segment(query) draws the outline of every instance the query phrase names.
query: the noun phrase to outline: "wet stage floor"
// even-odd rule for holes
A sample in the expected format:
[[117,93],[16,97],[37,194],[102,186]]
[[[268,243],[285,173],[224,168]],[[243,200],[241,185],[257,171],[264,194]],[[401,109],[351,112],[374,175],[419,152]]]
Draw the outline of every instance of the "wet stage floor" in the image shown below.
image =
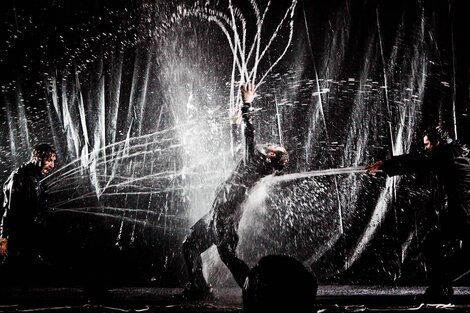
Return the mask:
[[[0,312],[147,312],[242,312],[242,303],[241,290],[237,288],[220,288],[215,290],[215,300],[210,302],[185,302],[174,300],[172,296],[180,293],[183,289],[171,288],[146,288],[135,287],[110,289],[106,299],[91,301],[86,298],[81,288],[46,288],[0,288]],[[316,299],[317,313],[342,312],[470,312],[470,287],[454,287],[454,295],[452,303],[422,304],[417,297],[424,292],[424,287],[395,287],[373,286],[323,286],[319,287]]]

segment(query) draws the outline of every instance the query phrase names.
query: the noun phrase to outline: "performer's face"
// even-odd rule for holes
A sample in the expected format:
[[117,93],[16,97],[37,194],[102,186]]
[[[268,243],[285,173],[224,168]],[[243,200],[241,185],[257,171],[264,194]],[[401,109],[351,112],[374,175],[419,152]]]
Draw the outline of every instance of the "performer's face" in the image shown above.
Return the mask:
[[423,139],[424,148],[427,153],[431,153],[434,149],[439,143],[439,142],[434,143],[429,140],[428,136],[424,136]]
[[43,176],[45,175],[55,167],[56,156],[55,154],[51,154],[51,155],[42,160],[41,172]]

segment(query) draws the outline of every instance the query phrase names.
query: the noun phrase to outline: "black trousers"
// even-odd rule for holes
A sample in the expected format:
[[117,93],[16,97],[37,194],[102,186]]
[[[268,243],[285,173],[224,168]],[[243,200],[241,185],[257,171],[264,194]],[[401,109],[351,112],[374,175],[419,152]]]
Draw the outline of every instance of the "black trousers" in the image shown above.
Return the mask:
[[430,285],[440,286],[441,285],[450,285],[454,279],[464,272],[469,270],[468,262],[470,240],[470,236],[460,231],[456,232],[459,228],[454,226],[453,228],[449,225],[444,225],[440,227],[433,227],[429,232],[423,242],[423,252],[425,259],[428,276],[428,281]]
[[222,229],[218,231],[214,228],[211,222],[212,216],[211,211],[204,216],[191,228],[191,232],[183,242],[183,252],[185,261],[190,279],[191,288],[203,290],[208,287],[208,285],[203,275],[201,254],[211,247],[214,244],[216,244],[220,258],[229,269],[239,286],[242,287],[248,275],[250,269],[246,263],[237,257],[236,250],[238,243],[238,236],[235,229]]

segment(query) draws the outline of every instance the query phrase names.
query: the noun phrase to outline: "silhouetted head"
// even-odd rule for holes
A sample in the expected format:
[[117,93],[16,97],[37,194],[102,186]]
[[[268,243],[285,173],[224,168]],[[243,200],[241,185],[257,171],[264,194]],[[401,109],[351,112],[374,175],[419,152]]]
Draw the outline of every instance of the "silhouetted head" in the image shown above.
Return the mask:
[[314,312],[314,304],[318,285],[313,274],[308,271],[300,262],[291,257],[283,255],[270,255],[262,258],[254,268],[250,271],[243,290],[243,313],[266,312],[294,312],[298,313],[309,312]]
[[445,127],[442,123],[441,123],[437,125],[437,126],[426,129],[423,133],[423,142],[425,151],[429,153],[433,152],[433,150],[443,144],[447,141],[449,140],[449,134]]
[[41,144],[36,144],[33,148],[31,155],[31,162],[37,164],[41,169],[41,175],[45,175],[51,170],[55,167],[55,163],[57,156],[54,147],[48,144],[44,143],[39,143]]
[[282,171],[289,161],[289,156],[287,151],[284,147],[274,144],[265,144],[267,145],[262,145],[258,147],[258,149],[265,159],[264,158],[265,163],[271,167],[275,171]]

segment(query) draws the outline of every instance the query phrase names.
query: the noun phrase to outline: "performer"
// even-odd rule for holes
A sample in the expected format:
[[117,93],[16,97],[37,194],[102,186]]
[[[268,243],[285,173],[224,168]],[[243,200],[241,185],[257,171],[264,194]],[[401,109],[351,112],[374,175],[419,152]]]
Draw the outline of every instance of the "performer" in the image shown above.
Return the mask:
[[[212,289],[203,276],[201,254],[214,244],[217,246],[218,252],[223,262],[230,270],[239,286],[242,287],[248,275],[250,269],[246,263],[237,257],[236,250],[239,238],[237,232],[238,227],[242,214],[242,204],[251,189],[260,178],[280,171],[288,164],[288,154],[285,148],[274,144],[254,145],[254,128],[252,122],[252,109],[251,105],[255,96],[255,86],[251,84],[241,85],[241,94],[243,102],[242,110],[243,130],[245,141],[245,157],[240,160],[228,179],[218,187],[215,198],[210,211],[191,227],[191,231],[183,243],[183,252],[190,280],[189,285],[183,292],[183,298],[189,300],[212,299]],[[231,121],[237,121],[236,117]]]
[[33,147],[30,161],[13,171],[4,184],[3,190],[4,194],[3,211],[3,215],[0,225],[0,253],[4,258],[4,273],[18,277],[23,276],[35,266],[41,264],[41,257],[39,253],[43,231],[44,218],[43,218],[46,208],[46,201],[45,188],[41,183],[41,179],[45,177],[55,166],[56,158],[56,153],[53,147],[48,144],[38,144]]
[[470,166],[469,151],[466,147],[450,137],[442,124],[426,130],[423,134],[424,153],[410,154],[395,156],[388,160],[382,161],[366,166],[366,170],[371,173],[381,170],[390,176],[417,173],[432,173],[436,180],[436,188],[433,193],[435,198],[435,211],[436,223],[426,236],[423,243],[423,250],[427,265],[430,286],[426,289],[425,296],[431,300],[446,300],[454,293],[450,283],[449,272],[444,264],[447,247],[457,240],[468,244],[470,237]]

